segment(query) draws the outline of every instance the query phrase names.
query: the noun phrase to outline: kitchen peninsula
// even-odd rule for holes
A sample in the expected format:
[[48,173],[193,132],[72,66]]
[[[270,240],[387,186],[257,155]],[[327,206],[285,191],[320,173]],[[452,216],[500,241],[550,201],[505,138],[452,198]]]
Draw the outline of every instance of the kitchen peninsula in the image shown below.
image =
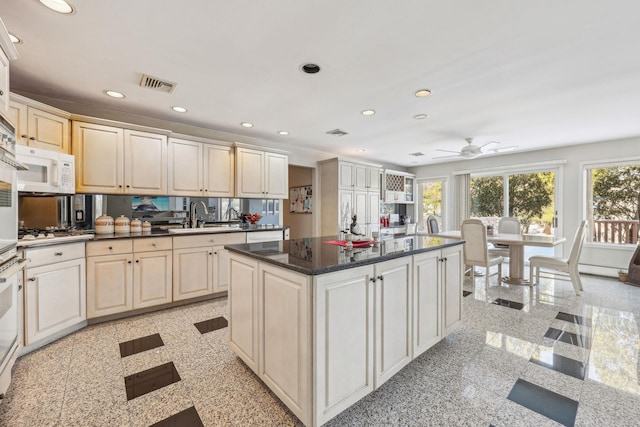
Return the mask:
[[322,237],[224,246],[229,252],[229,335],[231,348],[306,426],[322,425],[380,386],[418,356],[451,332],[461,322],[463,268],[462,241],[424,236],[399,236],[360,248],[347,249],[341,246],[326,243],[336,237]]

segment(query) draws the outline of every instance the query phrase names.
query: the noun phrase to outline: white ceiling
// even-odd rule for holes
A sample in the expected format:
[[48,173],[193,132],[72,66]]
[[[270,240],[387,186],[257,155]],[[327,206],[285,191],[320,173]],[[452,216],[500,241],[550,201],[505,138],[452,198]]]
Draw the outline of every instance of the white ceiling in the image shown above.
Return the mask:
[[[150,0],[71,1],[77,12],[69,17],[50,11],[34,0],[2,0],[0,15],[8,30],[24,40],[17,46],[20,58],[11,64],[11,90],[115,109],[251,137],[410,167],[436,162],[437,149],[457,150],[466,145],[464,137],[473,137],[477,145],[495,140],[523,151],[640,135],[640,1],[541,0],[533,2],[510,0],[409,1],[357,0],[188,1]],[[171,95],[137,86],[142,73],[179,83]],[[306,63],[320,64],[320,74],[302,74],[300,66]],[[126,93],[124,100],[115,100],[102,94],[106,88]],[[414,97],[415,90],[428,87],[433,94],[426,98]],[[350,133],[339,138],[325,134],[336,127]],[[186,115],[169,110],[173,104],[187,107]],[[359,112],[373,108],[377,114],[366,118]],[[256,124],[249,130],[238,125],[244,120]],[[418,121],[411,117],[422,112],[430,118]],[[281,129],[291,132],[288,136],[276,135]],[[423,157],[408,156],[417,151],[425,153]]]

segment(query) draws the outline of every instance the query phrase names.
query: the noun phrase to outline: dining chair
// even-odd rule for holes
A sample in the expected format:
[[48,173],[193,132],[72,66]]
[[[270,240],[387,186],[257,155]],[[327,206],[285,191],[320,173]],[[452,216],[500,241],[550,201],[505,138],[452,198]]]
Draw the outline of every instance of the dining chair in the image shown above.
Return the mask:
[[502,273],[502,267],[503,257],[499,256],[490,256],[487,245],[487,239],[486,228],[482,221],[477,219],[467,219],[462,222],[461,227],[461,234],[462,238],[465,242],[463,247],[464,261],[465,265],[471,266],[471,277],[474,282],[474,266],[485,267],[486,271],[485,276],[485,287],[488,287],[491,266],[498,265],[498,284],[500,284]]
[[[516,217],[502,217],[498,224],[498,234],[521,234],[521,227],[520,220]],[[509,257],[509,245],[507,244],[493,243],[493,247],[490,247],[489,251],[490,255],[496,256]]]
[[415,223],[407,223],[405,229],[405,234],[408,235],[412,235],[416,234],[417,230],[417,224]]
[[428,215],[427,218],[426,222],[427,226],[427,230],[428,234],[435,234],[439,233],[439,229],[438,222],[435,216],[431,215]]
[[[584,219],[576,231],[568,258],[538,255],[529,257],[530,269],[530,285],[539,284],[540,278],[540,269],[544,268],[565,273],[567,272],[574,288],[575,294],[579,296],[583,288],[578,269],[578,264],[584,240],[586,230],[588,222]],[[535,270],[536,282],[533,281],[534,271]]]

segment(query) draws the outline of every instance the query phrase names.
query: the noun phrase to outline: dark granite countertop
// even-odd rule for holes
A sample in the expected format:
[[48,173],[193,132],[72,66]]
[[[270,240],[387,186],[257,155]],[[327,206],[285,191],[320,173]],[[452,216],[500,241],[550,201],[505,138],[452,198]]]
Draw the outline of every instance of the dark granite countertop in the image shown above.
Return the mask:
[[449,239],[437,237],[396,235],[394,238],[384,239],[377,243],[367,247],[348,250],[341,246],[324,243],[325,241],[338,240],[337,236],[329,236],[247,244],[226,245],[225,248],[233,252],[247,256],[308,275],[317,275],[366,265],[401,257],[463,244],[464,240]]
[[211,234],[213,233],[218,234],[235,233],[240,231],[245,232],[267,231],[276,230],[284,230],[290,228],[285,226],[267,224],[263,225],[258,224],[254,225],[246,224],[247,225],[235,227],[231,230],[223,231],[215,227],[207,227],[200,229],[202,232],[178,233],[170,233],[166,230],[159,230],[155,229],[150,232],[126,233],[122,234],[118,233],[110,234],[95,234],[93,241],[113,239],[132,238],[163,237],[194,236],[192,235]]

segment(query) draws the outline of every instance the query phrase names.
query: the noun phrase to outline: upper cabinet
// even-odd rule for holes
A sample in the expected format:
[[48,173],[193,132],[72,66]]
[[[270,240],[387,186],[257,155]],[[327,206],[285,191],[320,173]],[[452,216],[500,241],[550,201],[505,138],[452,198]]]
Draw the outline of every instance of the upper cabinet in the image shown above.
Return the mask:
[[414,196],[415,176],[404,172],[385,170],[384,177],[384,190],[383,195],[385,203],[405,203],[407,204],[414,203]]
[[0,110],[6,112],[9,105],[10,84],[9,65],[9,61],[14,60],[18,58],[18,54],[16,49],[10,38],[8,33],[1,19],[0,20]]
[[258,150],[241,146],[237,146],[236,151],[236,197],[245,198],[263,198],[284,199],[288,198],[288,156],[285,154],[267,151]]
[[173,196],[234,197],[235,160],[233,147],[223,142],[213,141],[204,141],[170,137],[168,145],[168,194]]
[[16,127],[17,144],[67,153],[70,153],[70,114],[61,110],[28,99],[12,93],[8,111],[9,119],[13,122]]
[[370,191],[378,191],[380,187],[380,175],[381,171],[380,167],[370,165],[348,162],[349,161],[339,160],[339,187],[342,189],[361,190]]
[[167,195],[167,139],[166,135],[92,123],[74,121],[72,129],[73,153],[76,157],[76,192],[82,193],[149,195]]

